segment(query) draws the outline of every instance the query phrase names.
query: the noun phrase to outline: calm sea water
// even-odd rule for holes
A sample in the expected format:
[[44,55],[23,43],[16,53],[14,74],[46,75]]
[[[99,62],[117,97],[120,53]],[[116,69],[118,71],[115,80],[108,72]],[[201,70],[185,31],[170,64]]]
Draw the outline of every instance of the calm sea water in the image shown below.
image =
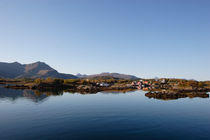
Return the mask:
[[164,100],[150,99],[144,96],[145,92],[140,91],[125,93],[108,93],[86,94],[85,95],[77,93],[54,93],[54,96],[50,93],[42,94],[27,90],[16,90],[0,88],[0,140],[13,139],[18,140],[31,139],[61,139],[82,140],[86,139],[91,140],[112,140],[137,139],[137,140],[148,139],[160,140],[167,139],[173,140],[188,139],[202,140],[210,139],[210,98],[182,98],[175,100]]

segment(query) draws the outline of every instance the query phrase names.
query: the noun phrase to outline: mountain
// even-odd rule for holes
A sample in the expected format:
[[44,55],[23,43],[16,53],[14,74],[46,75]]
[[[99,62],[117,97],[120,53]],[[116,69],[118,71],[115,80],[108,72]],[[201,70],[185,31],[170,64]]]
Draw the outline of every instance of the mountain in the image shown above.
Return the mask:
[[22,74],[23,74],[24,68],[22,64],[21,66],[21,64],[17,62],[11,63],[6,63],[0,62],[0,77],[5,78],[12,78],[17,77]]
[[86,75],[78,74],[75,76],[71,74],[66,74],[60,73],[45,63],[39,61],[34,63],[28,64],[21,64],[17,62],[11,63],[0,62],[0,78],[12,78],[10,79],[17,78],[45,78],[50,77],[54,78],[73,79],[79,78],[98,79],[121,79],[132,80],[141,79],[135,76],[117,73],[107,73],[109,72],[98,74],[90,75]]
[[17,62],[12,63],[8,63],[0,62],[0,77],[5,78],[45,78],[49,77],[56,78],[70,79],[74,79],[77,78],[77,77],[71,74],[66,74],[60,73],[54,69],[50,67],[50,66],[43,62],[38,62],[30,64],[21,64]]
[[76,76],[79,78],[85,77],[89,75],[83,74],[78,73]]
[[139,79],[141,78],[136,77],[136,76],[124,74],[116,73],[110,73],[106,72],[106,73],[97,74],[93,75],[89,75],[80,77],[80,78],[95,79],[101,79],[99,78],[104,79],[111,79],[109,78],[118,79],[133,80]]

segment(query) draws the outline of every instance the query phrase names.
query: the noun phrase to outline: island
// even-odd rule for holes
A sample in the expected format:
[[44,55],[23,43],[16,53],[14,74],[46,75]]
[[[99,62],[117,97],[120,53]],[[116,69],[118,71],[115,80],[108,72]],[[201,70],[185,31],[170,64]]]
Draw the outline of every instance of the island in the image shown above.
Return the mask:
[[21,89],[28,89],[42,91],[59,91],[63,90],[71,92],[90,93],[95,93],[103,91],[114,91],[125,92],[139,90],[143,90],[148,92],[144,95],[150,98],[174,99],[178,98],[191,97],[200,97],[205,98],[209,97],[208,91],[210,93],[210,81],[200,81],[180,79],[170,79],[166,78],[156,79],[145,79],[131,80],[119,79],[111,77],[104,77],[96,79],[82,79],[84,78],[76,79],[63,79],[53,78],[47,77],[49,78],[23,79],[0,79],[0,84],[5,84],[4,88]]

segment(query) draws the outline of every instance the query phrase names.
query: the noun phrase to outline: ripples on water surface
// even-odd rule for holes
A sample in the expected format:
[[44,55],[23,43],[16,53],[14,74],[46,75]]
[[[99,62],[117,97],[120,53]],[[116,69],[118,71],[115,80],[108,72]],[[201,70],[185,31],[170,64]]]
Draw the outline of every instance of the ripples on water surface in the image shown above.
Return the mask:
[[58,93],[53,95],[49,93],[43,94],[27,90],[24,91],[0,88],[0,139],[69,139],[73,140],[96,139],[146,139],[171,139],[210,139],[210,98],[181,98],[177,100],[164,100],[150,99],[144,96],[145,92],[140,91],[125,93],[108,93],[86,94],[85,95],[77,93]]

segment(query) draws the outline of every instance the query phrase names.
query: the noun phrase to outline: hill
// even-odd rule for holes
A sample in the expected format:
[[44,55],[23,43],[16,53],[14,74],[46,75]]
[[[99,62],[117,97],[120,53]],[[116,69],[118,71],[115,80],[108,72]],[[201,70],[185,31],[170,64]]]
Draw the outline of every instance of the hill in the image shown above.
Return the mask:
[[0,62],[0,77],[5,78],[41,78],[45,78],[50,77],[55,78],[72,79],[76,79],[77,77],[71,74],[66,74],[60,73],[54,69],[50,67],[50,66],[43,62],[37,62],[29,64],[21,64],[17,62],[12,63],[8,63]]
[[80,77],[80,78],[93,79],[111,79],[109,78],[118,79],[133,80],[139,79],[141,78],[136,77],[136,76],[124,74],[116,73],[110,73],[106,72],[108,73],[104,73],[92,75],[85,75]]

